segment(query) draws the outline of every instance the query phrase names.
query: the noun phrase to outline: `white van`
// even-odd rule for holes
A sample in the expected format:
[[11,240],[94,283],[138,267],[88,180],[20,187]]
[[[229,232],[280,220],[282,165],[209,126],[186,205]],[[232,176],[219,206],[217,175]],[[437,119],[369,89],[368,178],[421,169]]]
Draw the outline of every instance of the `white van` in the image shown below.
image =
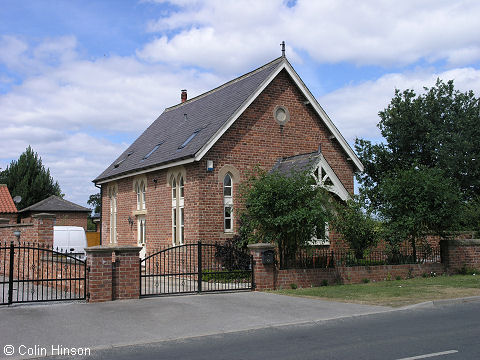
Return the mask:
[[84,261],[86,255],[84,250],[87,246],[87,241],[85,232],[82,227],[72,226],[54,226],[54,237],[53,242],[54,250],[57,251],[65,252],[77,255],[76,257]]

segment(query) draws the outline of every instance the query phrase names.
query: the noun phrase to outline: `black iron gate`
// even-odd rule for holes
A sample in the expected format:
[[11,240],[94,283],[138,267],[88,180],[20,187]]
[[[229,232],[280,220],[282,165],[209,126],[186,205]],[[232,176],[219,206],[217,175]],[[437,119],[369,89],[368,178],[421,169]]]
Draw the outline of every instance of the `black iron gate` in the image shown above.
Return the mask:
[[232,249],[218,244],[203,244],[199,242],[192,244],[186,244],[165,249],[148,256],[141,260],[140,273],[140,296],[145,297],[174,294],[208,292],[253,290],[255,288],[252,256],[241,251]]
[[74,300],[86,300],[86,262],[77,255],[52,249],[37,244],[0,242],[0,305],[7,305],[15,303]]

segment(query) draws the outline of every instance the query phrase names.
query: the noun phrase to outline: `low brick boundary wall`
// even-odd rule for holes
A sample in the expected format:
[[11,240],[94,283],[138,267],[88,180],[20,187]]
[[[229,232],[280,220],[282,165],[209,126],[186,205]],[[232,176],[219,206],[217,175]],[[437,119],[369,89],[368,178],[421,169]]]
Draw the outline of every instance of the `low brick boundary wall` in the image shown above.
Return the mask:
[[360,266],[332,268],[300,269],[276,270],[272,280],[272,284],[270,287],[265,284],[261,284],[263,288],[277,289],[284,288],[290,288],[291,284],[295,284],[299,287],[306,287],[319,286],[323,285],[326,280],[329,285],[336,284],[353,284],[360,283],[365,279],[376,282],[377,281],[394,280],[398,275],[403,279],[414,277],[418,277],[427,274],[434,273],[439,276],[445,272],[444,266],[439,263],[428,263],[426,264],[385,265],[381,266]]
[[306,287],[319,286],[323,285],[325,281],[329,284],[351,284],[360,283],[365,279],[372,281],[382,281],[390,279],[395,279],[398,275],[403,279],[411,277],[416,277],[433,273],[439,275],[445,273],[445,266],[440,263],[411,264],[399,265],[359,266],[348,267],[344,266],[332,268],[300,269],[277,269],[276,264],[262,264],[262,252],[269,250],[274,250],[275,246],[271,244],[253,244],[248,246],[254,259],[255,283],[257,290],[266,290],[271,289],[290,288],[293,283],[299,287]]

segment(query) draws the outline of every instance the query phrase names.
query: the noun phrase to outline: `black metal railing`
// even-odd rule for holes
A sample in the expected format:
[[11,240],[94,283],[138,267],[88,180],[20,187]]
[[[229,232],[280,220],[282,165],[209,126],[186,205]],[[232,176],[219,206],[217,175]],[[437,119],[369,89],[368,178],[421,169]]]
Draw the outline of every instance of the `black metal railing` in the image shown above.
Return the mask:
[[306,268],[332,268],[342,266],[370,266],[411,264],[432,263],[441,263],[440,247],[423,247],[417,248],[415,252],[409,248],[405,248],[394,251],[390,251],[378,249],[367,251],[361,256],[356,256],[352,250],[346,249],[335,249],[312,247],[299,249],[293,254],[282,253],[279,260],[281,269]]
[[140,263],[140,293],[141,297],[173,294],[226,291],[249,290],[254,289],[253,260],[252,256],[241,251],[226,253],[224,247],[218,244],[206,244],[198,241],[198,243],[188,244],[172,247],[159,251],[145,257]]
[[16,303],[54,301],[77,300],[86,300],[86,262],[77,255],[58,250],[39,244],[4,242],[0,242],[0,305]]

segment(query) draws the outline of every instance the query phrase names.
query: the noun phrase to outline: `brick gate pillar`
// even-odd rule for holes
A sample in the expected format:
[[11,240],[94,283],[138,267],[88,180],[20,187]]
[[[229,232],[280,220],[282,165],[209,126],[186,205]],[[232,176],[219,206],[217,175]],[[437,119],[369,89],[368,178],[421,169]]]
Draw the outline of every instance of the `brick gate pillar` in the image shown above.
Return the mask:
[[457,272],[464,267],[472,269],[480,270],[480,239],[456,239],[454,240],[441,240],[440,243],[442,262],[446,267],[449,272]]
[[117,299],[138,299],[140,292],[140,264],[139,253],[142,247],[132,246],[95,246],[84,249],[87,253],[88,283],[88,287],[87,292],[89,296],[88,302],[98,302],[109,301]]
[[256,290],[260,290],[275,289],[275,264],[263,264],[262,258],[264,252],[270,250],[274,251],[276,246],[272,244],[260,243],[247,245],[253,258],[254,263],[253,265]]

